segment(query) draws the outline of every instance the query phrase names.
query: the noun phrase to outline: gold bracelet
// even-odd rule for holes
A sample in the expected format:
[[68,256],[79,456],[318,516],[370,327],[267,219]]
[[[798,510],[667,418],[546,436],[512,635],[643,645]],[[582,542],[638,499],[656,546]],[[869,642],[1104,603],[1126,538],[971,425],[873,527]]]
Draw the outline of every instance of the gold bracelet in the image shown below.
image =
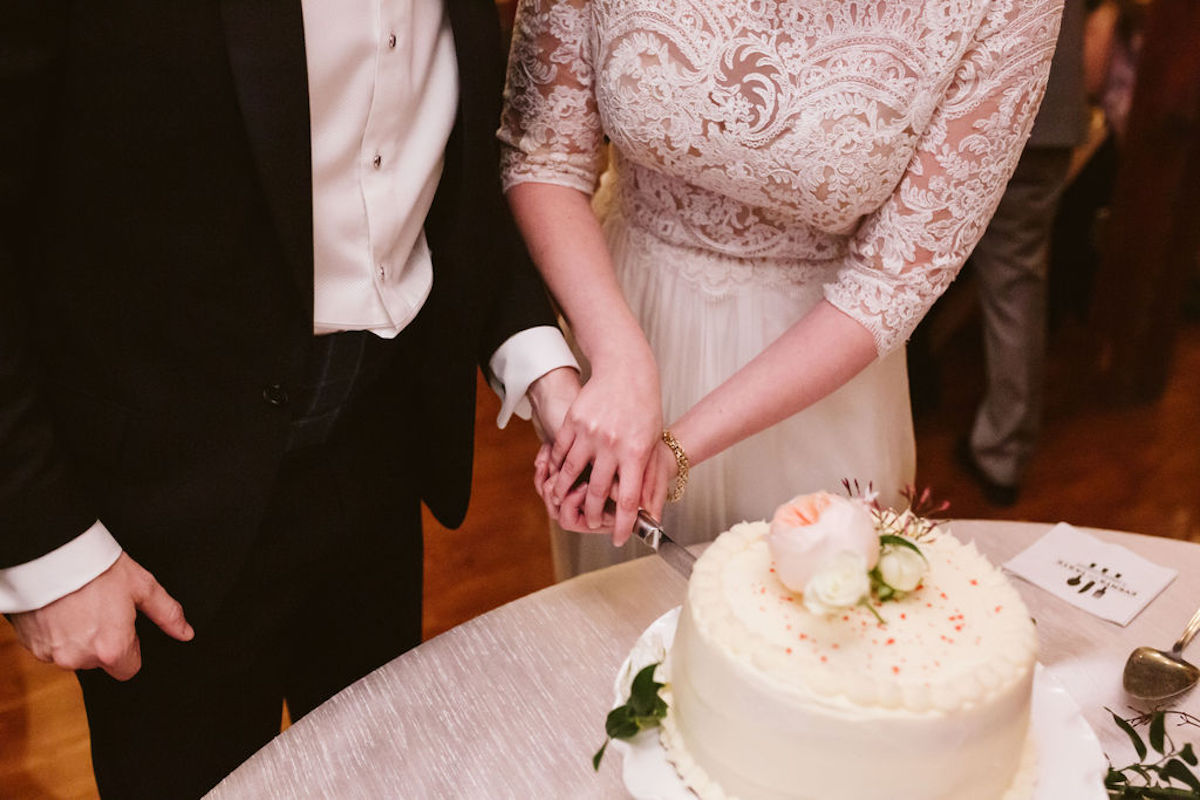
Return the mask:
[[672,481],[667,494],[667,501],[672,503],[680,500],[684,494],[687,485],[689,473],[689,460],[683,448],[673,434],[668,430],[664,429],[661,437],[663,442],[670,448],[676,460],[678,473]]

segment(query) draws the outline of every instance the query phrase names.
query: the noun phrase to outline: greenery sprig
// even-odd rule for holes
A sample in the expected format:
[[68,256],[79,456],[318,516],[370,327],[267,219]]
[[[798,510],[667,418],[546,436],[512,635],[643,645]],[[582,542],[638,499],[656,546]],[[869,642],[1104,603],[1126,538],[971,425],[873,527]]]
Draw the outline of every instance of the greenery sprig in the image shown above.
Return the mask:
[[[1198,760],[1191,742],[1177,748],[1166,729],[1166,716],[1178,714],[1183,718],[1182,724],[1195,724],[1194,718],[1180,712],[1164,711],[1160,710],[1128,719],[1124,719],[1107,708],[1116,725],[1129,736],[1139,760],[1119,769],[1110,764],[1105,780],[1105,786],[1109,800],[1200,800],[1200,780],[1192,769],[1197,766]],[[1149,748],[1135,727],[1148,721]],[[1158,757],[1150,756],[1150,748]]]
[[594,770],[598,770],[608,744],[614,739],[629,740],[643,730],[658,726],[662,718],[666,715],[668,707],[666,703],[659,695],[659,690],[666,685],[654,680],[654,673],[661,661],[648,665],[640,670],[633,679],[629,698],[626,703],[611,710],[605,721],[606,740],[593,757],[592,761]]

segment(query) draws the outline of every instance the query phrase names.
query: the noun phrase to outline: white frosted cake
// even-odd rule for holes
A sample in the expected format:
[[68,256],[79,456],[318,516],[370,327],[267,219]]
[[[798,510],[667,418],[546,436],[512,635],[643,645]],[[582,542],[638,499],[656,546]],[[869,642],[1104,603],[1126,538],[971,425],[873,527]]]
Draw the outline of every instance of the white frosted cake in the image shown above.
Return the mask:
[[768,522],[738,524],[709,546],[694,568],[667,666],[669,711],[661,733],[666,752],[685,782],[699,797],[761,800],[1017,800],[1031,796],[1035,770],[1029,719],[1037,639],[1028,613],[1014,588],[976,549],[939,530],[926,531],[917,542],[924,565],[919,579],[883,603],[875,591],[865,603],[809,610],[815,604],[780,581],[777,556],[768,545]]

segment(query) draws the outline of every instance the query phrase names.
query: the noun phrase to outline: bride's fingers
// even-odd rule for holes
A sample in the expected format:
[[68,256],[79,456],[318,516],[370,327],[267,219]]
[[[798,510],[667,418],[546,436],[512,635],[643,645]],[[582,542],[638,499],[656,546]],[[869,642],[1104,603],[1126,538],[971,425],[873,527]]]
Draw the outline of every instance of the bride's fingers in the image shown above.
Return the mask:
[[[576,439],[575,443],[565,455],[558,469],[553,492],[556,502],[561,504],[566,496],[576,487],[575,483],[584,470],[588,468],[594,454],[582,441]],[[556,467],[552,453],[551,460],[552,471]]]
[[665,504],[670,481],[670,470],[671,464],[664,460],[660,452],[656,450],[647,467],[645,479],[643,484],[641,501],[644,507],[655,517],[661,519],[662,512]]
[[592,466],[587,485],[587,493],[583,509],[587,525],[590,530],[598,530],[603,524],[603,517],[606,503],[614,487],[616,478],[616,463],[605,453],[600,453]]
[[565,458],[572,448],[576,445],[578,437],[576,432],[576,428],[569,416],[561,426],[548,454],[551,467],[555,469],[561,469]]
[[[639,507],[639,502],[641,491],[641,480],[627,480],[623,482],[618,480],[615,485],[615,502],[616,508],[613,520],[614,530],[613,542],[615,546],[622,546],[631,535]],[[636,474],[641,478],[643,473],[640,469]]]

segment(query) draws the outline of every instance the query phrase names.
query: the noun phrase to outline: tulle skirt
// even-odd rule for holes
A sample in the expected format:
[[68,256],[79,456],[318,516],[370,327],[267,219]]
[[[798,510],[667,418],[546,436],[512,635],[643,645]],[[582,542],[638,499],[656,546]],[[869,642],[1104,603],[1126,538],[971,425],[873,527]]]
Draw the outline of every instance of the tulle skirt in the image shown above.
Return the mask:
[[[743,259],[669,243],[626,221],[616,209],[601,211],[608,244],[625,297],[646,334],[660,370],[665,422],[670,423],[768,346],[823,298],[822,284],[833,279],[837,264],[804,264],[766,259]],[[738,521],[770,518],[777,506],[798,494],[823,489],[841,493],[843,478],[873,485],[883,503],[897,504],[901,490],[914,480],[915,449],[904,352],[901,348],[878,360],[832,394],[795,415],[692,468],[684,498],[666,508],[662,520],[667,534],[685,544],[709,541]],[[551,525],[556,575],[560,579],[650,553],[647,547],[634,540],[617,550],[607,536],[567,532]]]

